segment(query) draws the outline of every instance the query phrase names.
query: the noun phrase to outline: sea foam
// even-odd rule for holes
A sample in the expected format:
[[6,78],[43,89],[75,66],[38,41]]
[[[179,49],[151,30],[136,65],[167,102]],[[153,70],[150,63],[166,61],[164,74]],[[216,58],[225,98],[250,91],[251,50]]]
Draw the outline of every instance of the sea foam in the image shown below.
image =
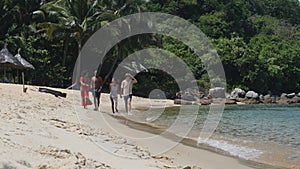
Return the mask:
[[204,139],[198,138],[197,141],[198,144],[206,144],[212,147],[214,147],[224,151],[230,154],[230,155],[238,157],[247,160],[256,158],[260,156],[263,152],[259,150],[253,148],[247,147],[242,146],[238,145],[231,144],[225,141],[209,139]]

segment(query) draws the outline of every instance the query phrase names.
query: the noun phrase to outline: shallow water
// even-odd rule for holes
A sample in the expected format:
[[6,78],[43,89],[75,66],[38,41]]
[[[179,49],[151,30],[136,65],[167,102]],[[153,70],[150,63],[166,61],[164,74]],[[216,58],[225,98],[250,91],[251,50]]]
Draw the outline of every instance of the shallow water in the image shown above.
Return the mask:
[[[184,136],[192,139],[198,142],[200,146],[209,146],[213,148],[224,152],[230,155],[244,159],[257,161],[277,166],[283,166],[288,167],[300,165],[300,104],[290,105],[234,105],[226,106],[221,119],[216,130],[210,139],[206,140],[199,137],[201,131],[207,118],[209,106],[204,106],[200,107],[194,122],[195,114],[188,111],[188,107],[180,117],[180,127],[177,126],[178,130],[173,131],[175,134]],[[172,108],[160,109],[152,109],[136,118],[141,120],[143,119],[158,126],[163,126],[167,129],[171,127],[178,118],[178,114],[180,107],[170,107]],[[192,123],[193,126],[187,137],[182,129],[186,128]],[[190,107],[191,111],[195,108]]]

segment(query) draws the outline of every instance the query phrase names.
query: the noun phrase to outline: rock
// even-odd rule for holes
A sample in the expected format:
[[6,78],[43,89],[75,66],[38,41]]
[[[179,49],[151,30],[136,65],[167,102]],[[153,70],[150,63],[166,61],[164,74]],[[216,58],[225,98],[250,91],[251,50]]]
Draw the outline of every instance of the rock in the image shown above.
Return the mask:
[[196,97],[193,96],[189,94],[183,94],[181,97],[181,99],[188,101],[196,101],[197,100]]
[[264,96],[262,95],[263,94],[259,95],[259,100],[262,101],[264,100]]
[[300,103],[300,98],[296,97],[295,98],[289,99],[281,99],[276,101],[276,103],[281,104],[287,104]]
[[296,94],[294,93],[289,93],[291,94],[287,94],[286,97],[290,99],[296,96]]
[[239,102],[243,102],[247,100],[246,98],[237,98],[236,101]]
[[244,101],[243,102],[243,103],[248,104],[256,104],[261,103],[256,99],[248,99]]
[[276,101],[280,100],[280,97],[276,95],[272,95],[271,98],[271,99]]
[[276,102],[275,98],[274,100],[271,99],[271,95],[269,94],[268,94],[263,97],[263,101],[262,99],[261,101],[266,104],[269,103],[275,103]]
[[226,100],[227,99],[231,99],[231,95],[230,94],[226,92],[225,95]]
[[202,169],[200,167],[196,166],[191,166],[193,167],[187,166],[182,168],[183,169]]
[[220,87],[217,87],[209,89],[209,96],[211,96],[211,98],[225,98],[225,89]]
[[182,91],[177,92],[175,98],[179,99],[183,99],[189,101],[195,101],[204,97],[205,96],[204,92],[197,90],[199,89],[194,89],[188,88]]
[[238,103],[234,100],[230,99],[226,99],[225,105],[226,104],[230,104],[228,105],[232,104],[236,104]]
[[199,104],[195,101],[190,101],[179,99],[175,99],[174,102],[174,104],[188,105],[196,105]]
[[210,99],[199,99],[199,104],[203,105],[207,105],[211,104],[212,100]]
[[246,98],[251,99],[258,99],[259,96],[258,93],[257,93],[253,91],[248,91],[245,96]]
[[231,99],[244,98],[246,94],[247,93],[243,90],[239,88],[236,88],[231,92],[230,97]]
[[285,99],[287,99],[287,94],[286,93],[282,93],[280,97],[280,100]]
[[271,99],[271,95],[269,94],[268,94],[264,96],[264,100],[267,99]]

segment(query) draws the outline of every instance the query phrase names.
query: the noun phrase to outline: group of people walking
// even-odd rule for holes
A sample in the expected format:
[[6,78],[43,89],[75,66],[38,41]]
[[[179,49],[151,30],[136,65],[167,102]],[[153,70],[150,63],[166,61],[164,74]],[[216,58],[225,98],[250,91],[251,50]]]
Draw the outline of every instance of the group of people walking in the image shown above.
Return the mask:
[[[120,87],[119,85],[115,78],[112,78],[109,88],[110,88],[110,93],[109,95],[111,102],[112,113],[118,112],[118,95],[120,95],[120,98],[123,98],[125,103],[125,109],[127,114],[128,112],[128,115],[132,115],[131,110],[132,95],[132,90],[133,84],[137,83],[137,80],[131,74],[127,73],[125,75],[125,79],[122,81]],[[92,91],[94,100],[94,106],[95,106],[94,110],[97,111],[99,110],[100,102],[101,90],[103,83],[102,79],[97,73],[97,71],[95,71],[93,76],[90,81],[89,74],[89,72],[84,72],[82,76],[80,78],[80,87],[82,102],[82,106],[86,109],[88,105],[92,105],[93,103],[90,101],[89,96],[89,90],[91,87]]]

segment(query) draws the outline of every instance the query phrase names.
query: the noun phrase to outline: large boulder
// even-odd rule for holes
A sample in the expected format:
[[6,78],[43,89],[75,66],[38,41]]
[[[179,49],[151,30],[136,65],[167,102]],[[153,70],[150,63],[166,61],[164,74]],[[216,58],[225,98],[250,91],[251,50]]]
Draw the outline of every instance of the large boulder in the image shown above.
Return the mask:
[[294,93],[289,93],[291,94],[287,94],[286,97],[290,99],[296,96],[296,94]]
[[225,98],[225,89],[221,87],[217,87],[209,89],[209,96],[212,98]]
[[247,93],[243,90],[239,88],[236,88],[231,92],[230,97],[231,99],[244,98],[246,94]]
[[281,101],[283,99],[287,99],[287,94],[286,93],[282,93],[280,97]]
[[259,95],[259,94],[253,91],[248,91],[245,96],[246,98],[251,99],[258,99]]
[[276,102],[276,98],[272,97],[270,94],[266,94],[268,95],[263,96],[263,98],[262,102],[265,103],[275,103]]

